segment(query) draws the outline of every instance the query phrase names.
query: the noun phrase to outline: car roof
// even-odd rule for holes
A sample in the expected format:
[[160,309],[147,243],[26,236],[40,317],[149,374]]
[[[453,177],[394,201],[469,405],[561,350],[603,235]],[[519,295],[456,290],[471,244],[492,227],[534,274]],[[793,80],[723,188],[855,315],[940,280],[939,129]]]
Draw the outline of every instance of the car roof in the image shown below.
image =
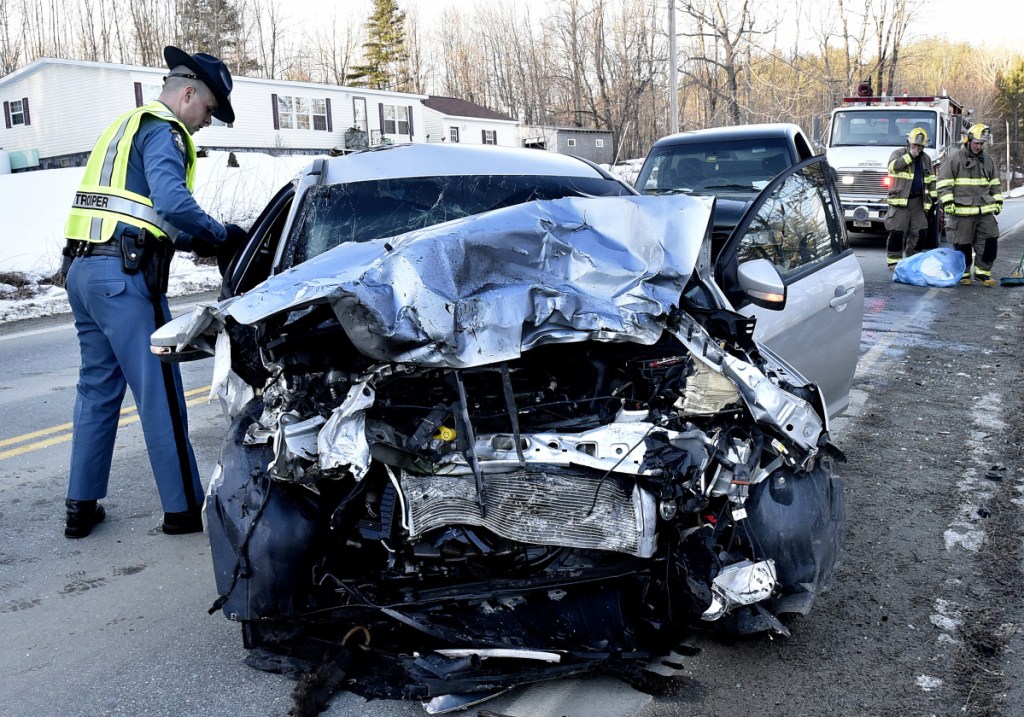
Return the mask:
[[666,136],[658,140],[653,147],[657,147],[669,145],[699,143],[714,141],[726,141],[765,138],[787,138],[803,133],[801,128],[797,125],[792,123],[769,123],[765,124],[753,124],[711,128],[683,132]]
[[481,145],[435,144],[414,143],[376,148],[327,159],[322,182],[329,184],[396,178],[489,175],[544,176],[562,176],[599,178],[606,177],[598,169],[580,158],[537,149],[521,149]]

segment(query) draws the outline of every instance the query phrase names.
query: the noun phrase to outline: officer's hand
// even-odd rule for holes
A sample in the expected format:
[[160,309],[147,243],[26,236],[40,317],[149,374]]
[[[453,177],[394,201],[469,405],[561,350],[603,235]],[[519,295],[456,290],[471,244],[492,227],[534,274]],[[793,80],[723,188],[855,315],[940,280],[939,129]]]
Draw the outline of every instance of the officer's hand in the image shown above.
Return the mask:
[[995,206],[994,212],[993,213],[997,215],[1001,212],[1002,208],[1002,204],[998,202]]
[[193,237],[191,245],[192,246],[192,250],[197,256],[206,258],[216,256],[218,251],[216,244],[200,238],[198,237]]
[[225,225],[227,232],[227,237],[225,242],[226,246],[225,248],[233,254],[248,241],[249,237],[247,232],[237,224],[230,223]]
[[225,225],[227,232],[226,240],[218,247],[217,255],[218,267],[222,276],[224,275],[233,258],[242,247],[247,243],[249,238],[248,233],[237,224],[230,223]]

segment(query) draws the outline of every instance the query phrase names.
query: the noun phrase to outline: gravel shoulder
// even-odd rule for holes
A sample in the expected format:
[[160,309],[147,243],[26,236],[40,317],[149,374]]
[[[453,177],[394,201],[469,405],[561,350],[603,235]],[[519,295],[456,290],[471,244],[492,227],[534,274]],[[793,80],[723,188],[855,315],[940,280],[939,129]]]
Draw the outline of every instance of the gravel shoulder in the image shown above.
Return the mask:
[[[672,694],[656,697],[640,714],[644,717],[671,715],[912,715],[1007,716],[1024,714],[1021,629],[1024,604],[1021,543],[1024,538],[1024,373],[1024,287],[962,287],[927,289],[877,282],[868,288],[862,355],[855,383],[855,404],[836,435],[848,461],[835,467],[845,483],[849,524],[844,562],[835,585],[808,614],[791,622],[792,637],[726,641],[716,636],[701,636],[685,647],[691,656]],[[995,276],[1007,274],[1020,256],[1024,228],[1002,239]],[[887,315],[905,292],[923,294],[912,311],[901,316]]]

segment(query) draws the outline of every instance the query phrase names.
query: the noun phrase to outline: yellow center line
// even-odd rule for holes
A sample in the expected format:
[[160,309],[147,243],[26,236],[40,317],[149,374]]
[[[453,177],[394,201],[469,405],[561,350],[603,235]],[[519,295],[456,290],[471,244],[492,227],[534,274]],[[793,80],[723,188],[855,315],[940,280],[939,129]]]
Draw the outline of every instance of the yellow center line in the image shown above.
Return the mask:
[[[72,437],[72,422],[50,427],[0,441],[0,447],[10,446],[23,443],[27,441],[34,441],[18,447],[0,452],[0,460],[70,441]],[[138,422],[140,419],[137,413],[137,408],[133,405],[122,409],[118,423],[119,428]],[[203,394],[208,394],[210,390],[210,385],[185,392],[186,399]],[[205,395],[186,401],[186,406],[190,407],[203,404],[206,400]],[[43,440],[32,440],[47,436],[52,436]]]

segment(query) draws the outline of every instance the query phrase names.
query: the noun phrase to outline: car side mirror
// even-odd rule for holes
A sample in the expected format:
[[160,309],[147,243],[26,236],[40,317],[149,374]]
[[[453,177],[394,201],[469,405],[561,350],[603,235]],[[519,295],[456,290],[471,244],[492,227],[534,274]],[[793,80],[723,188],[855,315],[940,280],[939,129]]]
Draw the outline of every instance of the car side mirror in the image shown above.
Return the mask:
[[[197,346],[196,341],[179,351],[177,347],[183,342],[193,316],[187,313],[174,318],[158,328],[150,336],[150,351],[166,363],[175,363],[192,361],[207,358],[215,355],[215,345],[206,341],[200,341],[201,345]],[[195,337],[202,340],[206,337]]]
[[786,303],[786,287],[782,278],[773,264],[768,259],[755,259],[740,264],[737,269],[738,284],[744,295],[755,305],[772,310],[782,310]]

